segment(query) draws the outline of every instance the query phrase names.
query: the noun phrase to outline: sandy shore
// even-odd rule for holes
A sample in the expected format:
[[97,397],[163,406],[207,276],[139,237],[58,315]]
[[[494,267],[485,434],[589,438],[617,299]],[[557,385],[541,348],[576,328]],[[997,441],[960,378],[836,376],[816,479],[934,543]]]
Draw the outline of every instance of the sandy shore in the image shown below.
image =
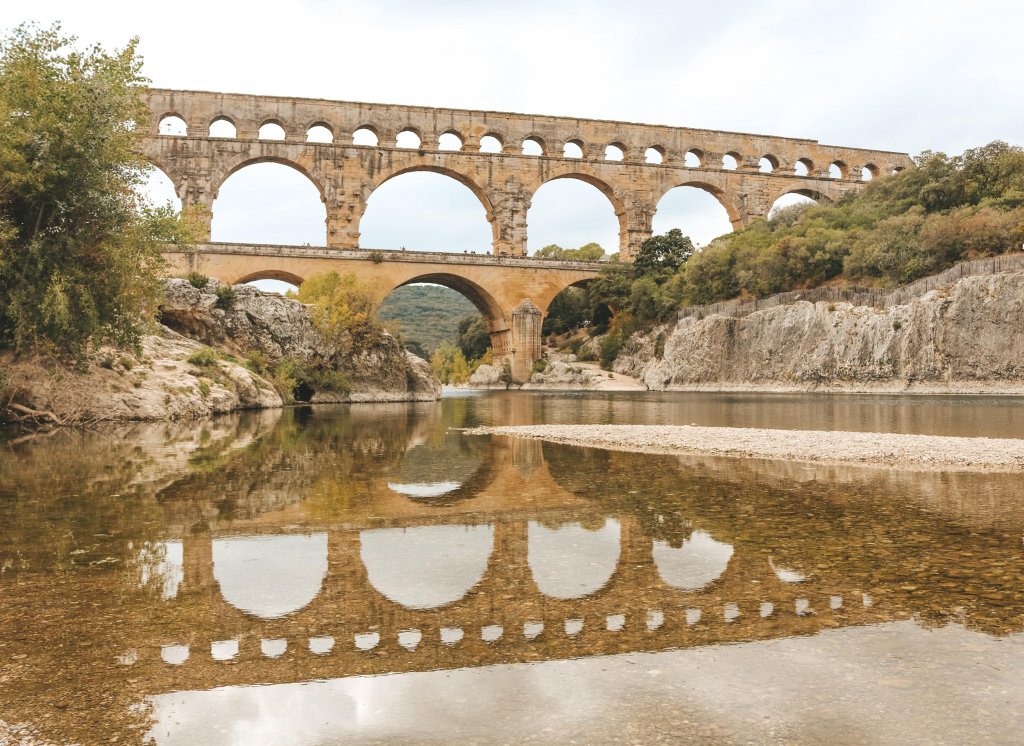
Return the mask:
[[953,470],[1024,471],[1024,439],[1002,439],[875,433],[683,426],[620,425],[535,425],[528,426],[484,427],[467,430],[471,434],[491,434],[533,438],[559,443],[645,453],[670,454],[704,453],[727,456],[832,463],[875,464],[915,468]]

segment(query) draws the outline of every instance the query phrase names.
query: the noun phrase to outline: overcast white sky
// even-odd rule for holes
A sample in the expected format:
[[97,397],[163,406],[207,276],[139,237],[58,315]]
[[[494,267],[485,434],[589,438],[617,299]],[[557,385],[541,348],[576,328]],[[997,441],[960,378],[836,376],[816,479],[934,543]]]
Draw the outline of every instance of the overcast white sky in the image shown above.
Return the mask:
[[[113,47],[139,34],[146,73],[157,86],[572,115],[816,138],[825,143],[919,152],[926,149],[956,152],[997,139],[1024,143],[1024,43],[1024,5],[1010,2],[901,2],[892,0],[749,2],[632,2],[527,0],[511,3],[393,0],[370,3],[318,0],[219,2],[188,0],[152,5],[114,0],[44,0],[36,5],[2,4],[0,26],[6,29],[23,21],[62,22],[66,32]],[[491,235],[478,202],[461,186],[432,174],[412,174],[389,183],[372,197],[362,227],[364,246],[488,251]],[[242,171],[226,184],[215,207],[215,239],[323,243],[322,207],[308,185],[289,188],[268,164],[264,173]],[[531,251],[553,241],[569,247],[596,240],[610,250],[616,249],[617,225],[608,202],[586,184],[564,180],[544,186],[529,214]],[[658,209],[656,232],[678,226],[702,243],[728,228],[723,212],[705,193],[676,189]]]

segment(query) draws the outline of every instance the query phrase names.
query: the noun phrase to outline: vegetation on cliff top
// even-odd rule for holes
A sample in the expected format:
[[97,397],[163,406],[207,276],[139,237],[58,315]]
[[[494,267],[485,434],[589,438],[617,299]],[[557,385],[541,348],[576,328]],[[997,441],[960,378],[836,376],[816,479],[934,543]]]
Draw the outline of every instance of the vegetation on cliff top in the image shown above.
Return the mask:
[[953,157],[940,153],[924,153],[916,159],[917,167],[879,179],[833,205],[799,205],[782,209],[742,230],[720,237],[699,252],[678,229],[645,241],[633,265],[611,263],[585,291],[570,289],[556,298],[545,321],[545,334],[563,335],[586,324],[591,334],[610,333],[601,343],[601,361],[612,361],[626,336],[636,330],[671,318],[681,306],[704,304],[739,297],[758,297],[829,284],[846,284],[893,287],[942,271],[958,262],[1019,250],[1024,239],[1024,149],[1000,141]]
[[138,194],[149,167],[138,153],[138,138],[148,126],[149,114],[140,98],[147,82],[142,76],[136,38],[112,54],[95,45],[83,51],[56,26],[46,29],[21,25],[0,42],[0,347],[42,350],[79,357],[91,344],[135,345],[154,318],[160,289],[161,243],[189,243],[187,226],[168,207],[154,208]]

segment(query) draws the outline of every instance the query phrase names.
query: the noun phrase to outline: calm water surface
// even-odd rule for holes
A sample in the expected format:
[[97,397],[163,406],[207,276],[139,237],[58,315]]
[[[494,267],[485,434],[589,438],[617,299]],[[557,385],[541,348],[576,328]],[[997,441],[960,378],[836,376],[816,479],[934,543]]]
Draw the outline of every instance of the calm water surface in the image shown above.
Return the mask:
[[497,393],[448,397],[437,404],[340,406],[245,414],[201,422],[128,426],[41,439],[0,450],[0,743],[254,744],[575,742],[580,743],[1015,743],[1024,739],[1024,478],[1018,475],[919,472],[719,458],[649,456],[464,435],[457,429],[476,425],[575,422],[669,423],[1019,437],[1024,431],[1024,401],[1004,398],[751,395]]

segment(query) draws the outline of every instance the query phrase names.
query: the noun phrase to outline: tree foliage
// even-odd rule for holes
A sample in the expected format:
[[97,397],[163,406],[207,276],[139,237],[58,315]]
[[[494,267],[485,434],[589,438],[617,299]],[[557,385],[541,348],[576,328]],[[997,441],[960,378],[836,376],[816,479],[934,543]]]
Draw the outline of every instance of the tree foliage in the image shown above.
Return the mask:
[[79,51],[74,38],[63,36],[58,25],[47,29],[21,25],[0,42],[0,345],[24,349],[43,346],[61,353],[81,354],[91,342],[134,344],[156,314],[162,242],[189,243],[188,231],[170,207],[153,208],[139,195],[149,167],[138,154],[138,140],[150,117],[141,99],[145,86],[135,40],[111,54],[96,46]]
[[566,249],[554,244],[543,247],[535,252],[535,258],[547,258],[568,261],[581,261],[594,262],[606,260],[606,254],[604,250],[599,244],[591,242],[577,249]]
[[310,314],[321,333],[335,345],[338,353],[343,354],[353,350],[366,349],[382,331],[375,314],[376,298],[372,290],[351,273],[342,275],[334,272],[309,277],[299,288],[297,299],[312,306]]

